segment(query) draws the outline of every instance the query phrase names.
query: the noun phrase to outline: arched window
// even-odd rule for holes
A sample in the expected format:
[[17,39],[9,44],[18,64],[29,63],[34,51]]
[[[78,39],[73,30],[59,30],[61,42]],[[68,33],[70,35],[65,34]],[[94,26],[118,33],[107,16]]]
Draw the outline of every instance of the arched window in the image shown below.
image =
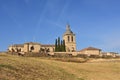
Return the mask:
[[34,50],[34,47],[32,45],[30,49],[33,50]]
[[50,52],[50,51],[49,47],[47,50],[46,48],[46,52]]
[[75,51],[73,46],[72,48],[72,52],[74,52]]
[[70,42],[70,37],[68,35],[68,42]]
[[70,52],[70,49],[68,47],[68,52]]
[[71,40],[73,43],[73,37],[72,35]]
[[53,53],[55,51],[54,47],[53,49]]

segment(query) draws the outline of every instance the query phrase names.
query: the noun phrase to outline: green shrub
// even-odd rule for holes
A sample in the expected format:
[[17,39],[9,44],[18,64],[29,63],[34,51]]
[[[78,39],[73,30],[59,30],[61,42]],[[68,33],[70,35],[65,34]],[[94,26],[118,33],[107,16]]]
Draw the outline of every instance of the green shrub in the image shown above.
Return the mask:
[[67,57],[72,57],[72,54],[68,54],[60,53],[56,53],[52,56],[55,57],[60,57],[58,58]]
[[98,55],[90,55],[89,58],[102,58]]
[[28,53],[27,53],[23,56],[30,57],[48,57],[50,55],[46,53],[36,53],[30,52]]
[[77,54],[76,57],[84,58],[88,58],[88,55],[84,54]]

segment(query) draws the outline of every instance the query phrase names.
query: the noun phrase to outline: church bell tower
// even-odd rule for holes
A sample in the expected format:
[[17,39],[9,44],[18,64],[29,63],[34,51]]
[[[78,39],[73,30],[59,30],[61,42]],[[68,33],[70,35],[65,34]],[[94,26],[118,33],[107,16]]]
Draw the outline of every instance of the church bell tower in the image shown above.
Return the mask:
[[76,41],[75,34],[71,31],[70,26],[68,23],[66,26],[66,31],[63,35],[63,40],[65,40],[66,52],[75,52],[76,50]]

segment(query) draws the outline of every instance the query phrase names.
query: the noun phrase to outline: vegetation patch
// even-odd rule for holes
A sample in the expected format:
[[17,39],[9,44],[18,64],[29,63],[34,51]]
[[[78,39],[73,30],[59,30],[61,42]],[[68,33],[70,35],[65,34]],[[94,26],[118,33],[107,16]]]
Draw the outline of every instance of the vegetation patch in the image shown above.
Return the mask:
[[[115,60],[115,61],[106,62],[105,60],[104,63],[102,59],[102,61],[97,59],[91,59],[92,61],[93,62],[89,62],[89,61],[85,63],[83,62],[87,59],[77,57],[73,57],[69,58],[65,57],[64,58],[54,57],[24,57],[13,55],[3,54],[7,56],[8,57],[0,56],[0,80],[115,80],[113,79],[118,80],[120,79],[119,73],[120,75],[120,62]],[[83,63],[80,62],[82,61]],[[90,60],[89,58],[88,60]],[[97,63],[96,61],[97,60]]]
[[51,58],[54,60],[65,62],[71,62],[80,63],[84,63],[88,61],[88,59],[80,58]]
[[18,70],[16,68],[10,65],[6,64],[0,64],[0,70],[2,68],[6,68],[12,70]]

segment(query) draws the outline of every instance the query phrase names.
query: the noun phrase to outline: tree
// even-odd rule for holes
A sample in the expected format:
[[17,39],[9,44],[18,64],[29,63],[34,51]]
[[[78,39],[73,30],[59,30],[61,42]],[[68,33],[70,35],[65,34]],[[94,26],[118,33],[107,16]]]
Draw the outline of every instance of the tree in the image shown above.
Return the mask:
[[55,43],[55,52],[59,51],[58,50],[58,43],[56,38]]
[[60,51],[63,52],[63,41],[61,39]]
[[57,37],[59,38],[55,40],[55,52],[66,52],[65,41],[64,40],[60,40],[60,37]]
[[57,47],[59,53],[60,49],[60,37],[58,37],[58,47],[57,45],[58,49]]
[[63,52],[66,52],[65,40],[63,40]]

